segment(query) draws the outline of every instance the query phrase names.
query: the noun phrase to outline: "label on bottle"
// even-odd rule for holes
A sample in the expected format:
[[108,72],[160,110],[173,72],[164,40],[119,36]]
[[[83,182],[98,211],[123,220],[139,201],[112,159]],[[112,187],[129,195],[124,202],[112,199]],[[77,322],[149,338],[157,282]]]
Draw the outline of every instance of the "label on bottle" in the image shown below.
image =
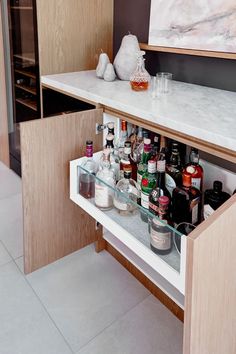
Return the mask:
[[137,175],[137,182],[141,187],[142,176],[143,175],[138,172]]
[[112,207],[113,203],[113,190],[112,190],[108,187],[104,185],[101,185],[96,183],[95,186],[95,204],[99,207],[103,208],[107,208]]
[[214,210],[209,204],[205,204],[207,205],[204,205],[204,220],[205,220],[210,216],[213,214]]
[[190,209],[192,213],[192,224],[194,224],[198,222],[198,211],[199,203],[200,199],[198,198],[196,198],[192,200],[190,204]]
[[154,204],[149,201],[149,208],[152,212],[153,210],[155,214],[157,214],[159,209],[159,207],[158,206]]
[[142,207],[147,208],[145,209],[149,209],[149,194],[147,194],[143,192],[141,192],[141,203]]
[[167,230],[164,232],[157,231],[152,228],[151,227],[151,232],[150,239],[151,245],[158,250],[165,251],[170,249],[171,247],[171,231],[167,231]]
[[192,176],[191,181],[191,183],[193,187],[198,188],[196,189],[200,190],[201,184],[201,178],[200,177],[198,178],[193,178]]
[[176,184],[174,179],[167,173],[165,175],[165,181],[166,187],[169,192],[172,198],[173,191],[176,187]]

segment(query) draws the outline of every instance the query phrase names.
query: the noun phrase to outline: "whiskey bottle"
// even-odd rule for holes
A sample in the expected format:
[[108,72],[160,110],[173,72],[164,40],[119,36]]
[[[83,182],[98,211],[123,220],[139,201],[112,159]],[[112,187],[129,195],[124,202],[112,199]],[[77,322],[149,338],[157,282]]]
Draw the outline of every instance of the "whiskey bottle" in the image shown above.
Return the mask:
[[188,222],[194,225],[200,224],[201,220],[201,192],[196,188],[191,186],[191,174],[184,172],[183,177],[182,187],[177,187],[173,190],[172,199],[172,218],[173,222],[177,225],[182,222]]
[[81,166],[79,179],[79,192],[83,197],[88,199],[94,197],[95,187],[95,176],[97,168],[95,161],[93,159],[93,142],[89,140],[87,141],[86,142],[86,157],[84,162]]
[[185,171],[191,174],[192,178],[191,179],[192,186],[202,191],[203,177],[203,169],[199,164],[199,156],[198,149],[192,148],[191,147],[190,157],[190,161],[187,166],[186,165]]
[[[143,174],[141,184],[141,205],[144,209],[149,210],[149,196],[151,192],[156,186],[157,182],[156,171],[156,161],[154,160],[149,160],[148,163],[148,171]],[[148,214],[144,212],[146,211],[140,210],[141,215],[141,219],[145,222],[148,222]]]
[[96,175],[95,188],[95,205],[102,210],[108,210],[112,208],[113,206],[114,189],[115,185],[115,180],[114,173],[111,169],[110,158],[110,153],[109,149],[104,149],[103,153],[103,157],[101,166],[101,170],[98,171]]
[[179,150],[179,146],[177,142],[173,142],[172,145],[171,153],[169,162],[166,167],[166,186],[172,196],[173,189],[177,186],[181,186],[182,180],[182,176],[181,171],[182,171],[180,155]]
[[153,252],[157,254],[167,254],[171,252],[172,246],[172,230],[167,226],[171,224],[169,214],[169,197],[163,196],[158,198],[159,209],[158,210],[158,218],[154,216],[151,222],[150,241],[150,245]]

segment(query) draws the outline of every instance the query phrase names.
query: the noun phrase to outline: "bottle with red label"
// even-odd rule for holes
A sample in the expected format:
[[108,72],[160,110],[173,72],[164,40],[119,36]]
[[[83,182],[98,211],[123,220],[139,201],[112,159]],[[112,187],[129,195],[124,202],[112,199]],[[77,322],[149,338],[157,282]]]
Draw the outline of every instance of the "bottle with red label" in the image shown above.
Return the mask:
[[177,225],[182,222],[188,222],[194,225],[198,225],[201,221],[201,193],[198,188],[192,187],[192,176],[190,173],[184,172],[182,176],[183,180],[182,187],[177,187],[173,190],[172,199],[172,218],[173,222]]
[[194,148],[191,148],[190,157],[190,161],[186,167],[185,170],[187,173],[191,174],[191,182],[192,186],[202,191],[203,177],[203,168],[200,166],[199,161],[199,156],[198,149]]

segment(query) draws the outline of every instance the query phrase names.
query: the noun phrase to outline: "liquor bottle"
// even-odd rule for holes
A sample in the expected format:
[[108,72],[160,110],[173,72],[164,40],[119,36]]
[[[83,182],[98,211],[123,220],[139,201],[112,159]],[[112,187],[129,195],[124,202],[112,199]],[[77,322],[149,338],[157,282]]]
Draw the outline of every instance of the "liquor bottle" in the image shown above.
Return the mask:
[[119,153],[119,157],[121,158],[123,153],[125,141],[129,140],[128,139],[127,122],[123,120],[121,122],[121,129],[119,139],[117,140],[116,149],[117,149]]
[[181,161],[179,151],[179,146],[177,142],[173,142],[172,145],[171,153],[169,162],[166,167],[166,186],[172,196],[173,189],[178,186],[181,186],[182,180],[182,175],[181,170],[182,172]]
[[[111,170],[113,170],[116,182],[120,179],[120,162],[119,157],[117,153],[117,150],[115,150],[114,145],[114,135],[113,135],[110,133],[112,132],[108,133],[106,139],[106,143],[105,148],[109,149],[110,155]],[[101,161],[100,164],[100,168],[102,165],[103,161]],[[103,160],[103,156],[102,159]]]
[[132,172],[132,177],[135,181],[137,178],[137,166],[131,158],[131,143],[130,141],[126,141],[124,147],[123,155],[120,160],[120,179],[124,178],[124,169],[127,169],[129,166],[129,168]]
[[147,169],[147,165],[149,160],[150,160],[151,156],[151,140],[146,138],[144,140],[144,149],[142,154],[141,161],[138,166],[137,177],[137,181],[139,185],[141,185],[142,177],[145,171],[146,173]]
[[183,177],[182,187],[177,187],[173,190],[172,199],[172,218],[173,222],[177,225],[182,222],[188,222],[194,225],[200,224],[201,220],[201,192],[196,188],[191,186],[191,174],[185,172],[182,177]]
[[138,189],[137,182],[131,178],[131,170],[124,169],[124,177],[117,183],[116,188],[117,192],[115,192],[114,201],[114,206],[116,207],[120,214],[124,215],[128,215],[134,213],[138,208],[138,201],[140,197],[140,193]]
[[151,159],[159,160],[158,159],[160,147],[159,138],[156,134],[153,139],[153,142],[151,152]]
[[114,136],[115,135],[114,128],[114,122],[109,122],[108,124],[107,122],[108,134],[110,134]]
[[205,191],[204,196],[204,220],[208,217],[227,200],[230,198],[230,194],[226,193],[227,192],[222,191],[223,187],[223,185],[221,181],[214,181],[213,184],[213,189],[209,189]]
[[158,210],[159,208],[158,201],[161,196],[165,196],[168,197],[169,201],[169,210],[170,208],[171,200],[171,196],[167,188],[166,189],[165,174],[166,163],[165,159],[163,160],[161,159],[157,161],[157,186],[151,192],[149,196],[149,210],[152,214],[157,215],[158,215]]
[[192,148],[191,147],[190,157],[190,161],[187,165],[185,169],[185,171],[191,174],[192,178],[192,186],[202,191],[203,177],[203,169],[199,164],[199,156],[198,149]]
[[[156,171],[156,161],[154,160],[149,160],[148,163],[148,171],[143,174],[141,184],[141,205],[144,209],[149,210],[149,196],[151,192],[156,186],[157,182]],[[148,222],[148,216],[146,212],[140,209],[141,218],[144,222]]]
[[84,169],[80,169],[79,184],[79,192],[83,197],[88,199],[94,197],[95,187],[95,176],[97,168],[95,161],[93,159],[93,142],[89,140],[87,141],[86,142],[86,157],[84,163],[80,166]]
[[153,252],[157,254],[167,254],[171,252],[172,246],[172,230],[167,226],[172,224],[171,223],[169,215],[169,202],[170,202],[169,198],[165,196],[158,197],[158,203],[159,207],[158,212],[158,217],[153,217],[151,222],[150,239],[150,245]]
[[108,210],[112,208],[113,206],[113,202],[114,192],[115,182],[114,173],[111,169],[110,158],[110,153],[109,149],[104,149],[103,154],[102,166],[101,170],[98,171],[96,175],[95,188],[95,205],[102,210]]
[[136,138],[136,139],[133,144],[132,148],[131,157],[133,161],[137,164],[141,161],[141,155],[142,155],[140,150],[140,146],[143,142],[143,131],[142,127],[138,127],[138,132]]

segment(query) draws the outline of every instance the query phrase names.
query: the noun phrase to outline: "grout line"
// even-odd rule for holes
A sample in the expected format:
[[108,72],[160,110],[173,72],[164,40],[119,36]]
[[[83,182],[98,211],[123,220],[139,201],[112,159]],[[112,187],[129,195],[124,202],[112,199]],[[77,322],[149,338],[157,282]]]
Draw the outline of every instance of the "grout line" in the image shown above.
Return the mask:
[[57,330],[62,337],[65,343],[68,347],[71,352],[71,354],[74,354],[74,352],[72,348],[62,333],[48,311],[46,307],[34,289],[31,285],[26,276],[20,269],[15,261],[17,259],[13,259],[14,262],[21,275],[22,275],[25,281],[29,286],[32,290],[34,294],[47,314],[49,318],[50,319]]
[[131,311],[138,306],[143,302],[147,300],[148,297],[152,295],[151,293],[141,300],[136,304],[132,306],[129,310],[119,316],[115,319],[109,324],[99,332],[93,337],[85,344],[81,346],[77,352],[74,354],[79,354],[79,353],[82,349],[86,348],[87,345],[91,342],[97,337],[99,336],[106,330],[120,320],[124,317]]

